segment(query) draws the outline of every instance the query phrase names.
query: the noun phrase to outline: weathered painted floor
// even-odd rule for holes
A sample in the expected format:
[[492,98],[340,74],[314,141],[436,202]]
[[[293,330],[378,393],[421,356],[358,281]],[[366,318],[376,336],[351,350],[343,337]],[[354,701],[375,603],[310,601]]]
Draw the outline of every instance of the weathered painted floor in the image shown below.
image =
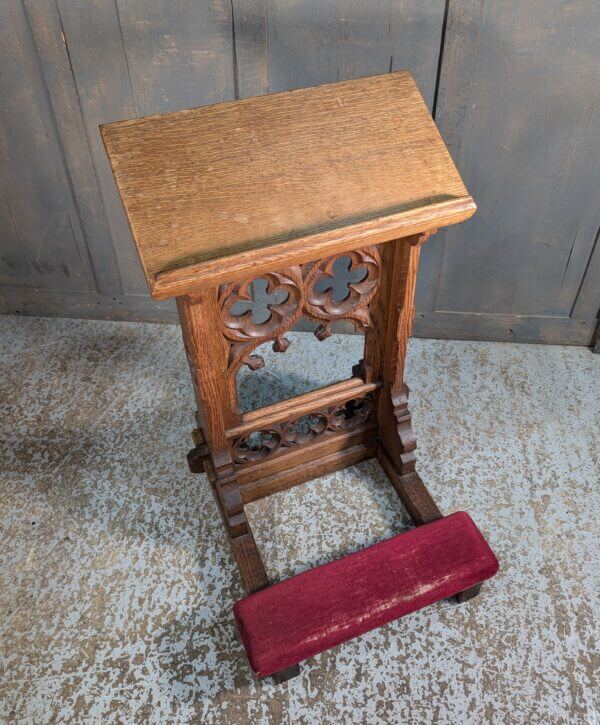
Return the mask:
[[[0,720],[5,722],[150,723],[597,723],[600,716],[598,675],[600,483],[600,358],[586,349],[428,340],[412,341],[408,372],[414,420],[419,437],[420,471],[445,512],[467,509],[487,536],[501,562],[501,573],[485,587],[483,596],[463,606],[443,602],[306,662],[300,677],[280,687],[253,681],[234,631],[230,605],[243,594],[205,478],[189,474],[185,465],[194,406],[178,328],[169,326],[7,317],[0,319],[1,390],[0,581]],[[281,578],[398,532],[408,524],[378,465],[369,462],[252,505],[251,519],[271,574]],[[337,335],[323,347],[305,333],[304,354],[294,355],[298,340],[276,362],[280,373],[264,370],[244,382],[248,402],[280,386],[300,387],[347,375],[361,338]],[[323,375],[310,375],[314,364]]]

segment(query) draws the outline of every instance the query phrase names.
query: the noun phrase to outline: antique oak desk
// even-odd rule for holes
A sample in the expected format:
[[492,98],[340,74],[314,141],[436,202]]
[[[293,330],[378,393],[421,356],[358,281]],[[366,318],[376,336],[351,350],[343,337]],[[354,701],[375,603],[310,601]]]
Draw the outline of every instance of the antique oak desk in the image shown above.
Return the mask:
[[[409,72],[401,72],[104,125],[101,131],[152,296],[158,300],[175,296],[198,406],[195,446],[187,456],[191,470],[208,474],[244,587],[249,595],[234,606],[236,622],[253,669],[260,676],[275,674],[281,681],[298,672],[297,662],[358,634],[452,594],[462,601],[477,593],[480,582],[496,572],[497,560],[466,513],[443,517],[415,469],[415,444],[403,366],[414,313],[413,301],[420,247],[437,228],[467,220],[477,209],[460,178]],[[271,586],[244,511],[244,504],[376,455],[418,528],[340,560]],[[242,415],[237,404],[236,373],[242,365],[255,369],[264,364],[254,349],[268,341],[282,354],[290,344],[284,334],[302,317],[317,323],[315,334],[320,341],[330,335],[335,321],[349,321],[366,335],[363,360],[349,362],[347,380]],[[239,314],[239,301],[251,300],[252,282],[262,277],[276,297],[266,321],[255,322],[251,309]],[[333,295],[333,264],[342,255],[359,281],[349,283],[345,295]]]

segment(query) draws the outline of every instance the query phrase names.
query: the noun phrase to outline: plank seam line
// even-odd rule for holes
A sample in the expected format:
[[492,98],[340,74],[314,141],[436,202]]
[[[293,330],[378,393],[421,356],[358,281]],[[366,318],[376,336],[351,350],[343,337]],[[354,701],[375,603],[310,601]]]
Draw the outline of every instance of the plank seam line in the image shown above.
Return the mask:
[[447,26],[448,20],[450,0],[445,0],[444,14],[442,24],[440,39],[440,45],[436,75],[436,79],[434,97],[432,108],[432,117],[436,119],[437,106],[442,69]]

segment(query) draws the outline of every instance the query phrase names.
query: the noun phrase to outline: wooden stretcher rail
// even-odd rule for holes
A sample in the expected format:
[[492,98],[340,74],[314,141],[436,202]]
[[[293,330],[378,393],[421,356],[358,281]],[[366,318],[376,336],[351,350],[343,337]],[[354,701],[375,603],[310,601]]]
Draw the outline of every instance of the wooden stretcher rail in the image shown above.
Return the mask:
[[242,500],[245,504],[294,487],[318,477],[326,475],[376,456],[375,424],[371,424],[349,434],[343,434],[317,442],[307,449],[301,450],[291,450],[275,458],[267,464],[248,470],[244,467],[236,468],[236,476]]
[[229,439],[236,438],[281,422],[294,419],[313,412],[318,408],[335,405],[356,398],[360,398],[380,388],[380,383],[364,383],[361,378],[354,377],[344,381],[326,386],[272,405],[262,407],[242,415],[241,423],[227,430],[226,435]]

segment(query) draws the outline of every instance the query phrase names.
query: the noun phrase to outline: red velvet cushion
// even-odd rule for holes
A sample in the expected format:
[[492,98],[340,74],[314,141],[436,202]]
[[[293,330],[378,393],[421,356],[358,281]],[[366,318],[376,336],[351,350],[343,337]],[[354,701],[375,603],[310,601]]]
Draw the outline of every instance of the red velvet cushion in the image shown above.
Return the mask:
[[498,570],[497,558],[468,514],[458,512],[327,564],[313,569],[254,593],[236,603],[232,609],[252,669],[261,677],[283,670],[296,663],[423,607],[467,589],[493,576]]

